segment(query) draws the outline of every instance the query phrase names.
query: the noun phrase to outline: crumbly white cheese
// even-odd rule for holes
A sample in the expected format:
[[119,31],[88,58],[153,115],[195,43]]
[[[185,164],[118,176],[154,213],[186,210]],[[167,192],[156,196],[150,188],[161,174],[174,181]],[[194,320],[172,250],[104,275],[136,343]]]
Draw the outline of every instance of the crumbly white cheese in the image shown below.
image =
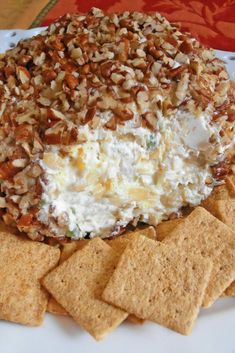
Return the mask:
[[[92,130],[86,124],[80,131],[88,142],[70,147],[68,155],[62,157],[59,153],[59,148],[55,146],[49,146],[40,163],[45,172],[43,184],[42,205],[39,216],[40,221],[46,224],[59,235],[65,234],[74,238],[84,237],[89,232],[91,237],[110,235],[116,226],[124,226],[135,217],[141,216],[141,220],[155,225],[186,204],[197,205],[211,193],[211,187],[206,185],[206,179],[211,176],[210,165],[215,164],[223,150],[220,146],[219,128],[215,124],[211,125],[209,113],[205,113],[198,117],[194,117],[190,113],[179,111],[174,116],[166,117],[159,117],[156,133],[143,127],[133,128],[134,119],[123,126],[119,126],[115,132],[104,128]],[[61,234],[50,223],[50,216],[55,218],[59,225]],[[212,146],[211,139],[214,141]]]

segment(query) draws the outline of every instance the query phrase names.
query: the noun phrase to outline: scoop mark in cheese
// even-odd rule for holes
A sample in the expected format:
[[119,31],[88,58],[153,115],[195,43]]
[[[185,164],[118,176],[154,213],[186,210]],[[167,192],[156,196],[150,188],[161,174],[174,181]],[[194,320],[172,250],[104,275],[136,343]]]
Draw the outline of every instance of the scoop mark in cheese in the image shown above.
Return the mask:
[[[210,166],[216,162],[221,151],[219,129],[215,125],[211,126],[209,122],[209,113],[195,117],[188,113],[179,110],[176,115],[171,117],[159,117],[157,131],[153,132],[142,127],[134,128],[130,122],[113,132],[103,129],[90,130],[87,125],[82,128],[82,132],[88,141],[82,145],[70,146],[69,155],[63,158],[59,156],[57,146],[49,146],[40,163],[44,170],[47,183],[42,182],[43,190],[42,198],[44,202],[39,214],[39,220],[53,228],[50,222],[50,217],[54,217],[61,225],[61,217],[64,225],[61,229],[50,229],[56,233],[63,232],[75,238],[84,237],[88,232],[91,236],[104,236],[111,233],[116,225],[126,226],[134,217],[140,216],[143,221],[153,224],[157,224],[185,204],[198,205],[211,191],[211,187],[206,185],[206,178],[211,175]],[[209,141],[212,135],[217,142],[212,149]]]

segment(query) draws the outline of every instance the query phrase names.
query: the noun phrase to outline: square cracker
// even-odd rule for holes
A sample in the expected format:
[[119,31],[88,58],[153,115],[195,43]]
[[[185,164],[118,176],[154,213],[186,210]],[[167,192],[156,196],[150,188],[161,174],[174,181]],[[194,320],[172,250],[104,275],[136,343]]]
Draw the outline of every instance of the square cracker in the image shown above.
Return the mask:
[[200,254],[193,254],[171,245],[166,245],[162,243],[153,241],[142,236],[139,236],[129,243],[122,255],[118,264],[103,293],[103,299],[143,319],[148,319],[184,334],[190,334],[194,322],[198,314],[209,278],[212,265],[211,260],[203,258]]
[[119,325],[129,314],[113,306],[106,303],[101,300],[101,295],[105,286],[115,267],[117,262],[117,256],[111,247],[107,245],[101,238],[96,238],[89,241],[87,245],[80,250],[76,251],[70,258],[65,261],[45,277],[42,282],[45,287],[53,296],[66,310],[74,319],[77,323],[91,334],[95,339],[100,340],[109,332]]
[[143,229],[137,229],[133,231],[129,231],[119,236],[106,240],[105,240],[107,244],[111,246],[116,252],[119,256],[120,256],[129,242],[131,240],[132,240],[140,235],[142,235],[150,239],[156,240],[156,233],[155,228],[151,226]]
[[233,281],[229,287],[225,290],[224,295],[227,296],[235,296],[235,281]]
[[231,174],[233,175],[229,175],[226,179],[226,185],[230,195],[230,197],[235,197],[235,174]]
[[52,314],[57,315],[64,316],[68,316],[68,314],[64,308],[51,296],[49,298],[46,311]]
[[154,227],[152,226],[147,226],[149,227],[142,228],[138,228],[133,231],[129,231],[129,230],[120,236],[119,236],[113,239],[124,238],[126,238],[130,240],[134,239],[132,238],[139,235],[140,234],[145,236],[151,239],[156,240],[156,231]]
[[168,235],[179,223],[183,221],[183,218],[177,218],[175,219],[164,221],[157,225],[156,230],[156,237],[158,241],[162,241],[164,238],[168,236]]
[[86,245],[88,244],[90,240],[86,239],[81,239],[79,240],[75,240],[69,243],[63,245],[63,247],[61,253],[60,264],[66,260],[76,251],[81,249]]
[[[104,241],[113,248],[117,254],[121,255],[123,251],[128,243],[130,239],[141,234],[146,236],[152,239],[156,239],[156,233],[154,227],[151,226],[143,229],[138,229],[134,231],[129,231],[120,236],[114,238],[109,240]],[[75,251],[80,249],[87,244],[91,240],[87,239],[82,239],[74,241],[64,244],[63,248],[62,248],[60,260],[60,264],[71,256]],[[52,297],[50,297],[48,302],[47,311],[55,315],[62,315],[67,316],[68,314],[64,308]],[[138,324],[138,323],[142,324],[143,320],[137,318],[133,315],[128,317],[128,321],[132,323]]]
[[[120,257],[123,252],[130,241],[131,241],[140,235],[146,236],[147,238],[156,240],[155,239],[156,237],[156,233],[154,228],[153,227],[149,227],[144,229],[136,230],[133,232],[129,232],[123,235],[124,236],[119,236],[112,239],[106,241],[107,244],[109,244],[119,257]],[[130,314],[127,318],[127,321],[133,324],[143,324],[145,320],[139,318],[134,315]]]
[[227,176],[225,180],[225,183],[222,185],[215,187],[209,197],[203,201],[202,202],[202,206],[208,209],[211,207],[211,203],[213,206],[214,201],[223,200],[231,200],[231,199],[235,200],[235,174],[234,174]]
[[48,296],[46,292],[41,286],[39,280],[49,272],[53,268],[57,265],[60,255],[60,250],[42,243],[35,242],[23,237],[4,232],[0,232],[0,319],[1,319],[32,326],[36,326],[42,323],[44,314],[47,306]]
[[[154,227],[153,226],[149,226],[147,227],[138,229],[138,228],[133,231],[128,231],[121,235],[113,238],[109,240],[107,240],[107,244],[108,244],[114,249],[116,253],[120,256],[130,241],[139,236],[140,235],[142,235],[150,239],[155,240],[156,240],[156,231]],[[145,320],[139,318],[134,315],[130,314],[127,319],[127,321],[133,324],[143,324]]]
[[[61,253],[59,264],[68,259],[75,251],[80,249],[84,246],[86,245],[89,240],[83,239],[77,241],[73,241],[70,243],[65,243],[63,247]],[[48,312],[55,315],[59,315],[68,316],[68,314],[64,308],[51,296],[50,296],[47,307],[47,312]]]
[[209,204],[205,205],[205,208],[216,217],[228,226],[234,231],[235,231],[235,197],[234,199],[220,200],[215,200],[210,202]]
[[212,192],[207,199],[203,200],[202,203],[203,206],[209,204],[210,204],[211,201],[220,200],[226,200],[231,198],[232,197],[230,193],[230,191],[227,185],[227,183],[224,184],[216,187],[215,187]]
[[143,319],[141,319],[136,316],[132,314],[129,314],[128,318],[127,319],[128,322],[135,325],[141,325],[146,321]]
[[166,244],[173,244],[177,247],[185,248],[189,253],[193,252],[200,253],[204,256],[211,258],[213,262],[213,267],[209,283],[207,287],[203,303],[203,307],[209,307],[223,292],[231,283],[235,278],[235,233],[230,228],[201,207],[197,207],[189,216],[170,233],[168,237],[162,241]]
[[[115,249],[116,248],[120,253],[121,251],[122,245],[123,243],[123,251],[128,242],[126,241],[133,239],[133,237],[137,236],[141,234],[151,239],[156,239],[156,232],[154,228],[155,227],[150,226],[143,229],[137,229],[133,231],[128,231],[121,235],[113,238],[103,240],[109,245]],[[79,239],[81,240],[76,240],[66,244],[65,243],[62,249],[60,263],[67,259],[77,250],[81,249],[92,240],[88,239]]]

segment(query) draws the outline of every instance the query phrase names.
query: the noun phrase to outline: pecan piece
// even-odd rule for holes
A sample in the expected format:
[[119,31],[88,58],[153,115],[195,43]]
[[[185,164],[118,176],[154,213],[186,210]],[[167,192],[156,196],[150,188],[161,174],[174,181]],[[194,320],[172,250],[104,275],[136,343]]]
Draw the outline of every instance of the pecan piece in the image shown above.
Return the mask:
[[21,168],[16,167],[14,166],[12,161],[5,161],[7,162],[0,163],[0,178],[3,179],[8,179],[12,177],[17,174],[20,170]]
[[5,75],[7,78],[12,75],[14,75],[15,71],[15,68],[13,66],[7,65],[8,66],[4,67],[4,71]]
[[75,89],[77,87],[78,83],[79,83],[78,78],[77,79],[74,75],[70,74],[66,74],[65,77],[65,81],[70,89]]
[[128,59],[130,48],[130,43],[128,39],[126,38],[122,38],[122,40],[119,44],[119,48],[118,59],[120,61],[126,61]]
[[235,120],[235,110],[233,109],[228,109],[227,113],[228,117],[227,120],[230,122],[234,122]]
[[191,43],[187,41],[184,41],[180,44],[179,49],[180,51],[186,54],[188,54],[192,52],[193,52],[193,48]]
[[100,65],[100,69],[101,73],[104,78],[109,78],[111,74],[112,70],[111,69],[113,65],[113,62],[109,61],[107,61],[105,62]]
[[115,129],[116,131],[117,123],[115,116],[111,117],[110,119],[105,125],[106,128],[114,131]]
[[177,66],[179,67],[175,68],[168,70],[167,75],[168,77],[172,78],[180,76],[182,73],[183,72],[187,70],[187,65],[180,65],[182,66]]
[[96,110],[97,110],[96,106],[91,106],[93,107],[89,107],[86,113],[85,117],[82,121],[82,124],[85,124],[91,121],[95,115],[96,114]]
[[23,65],[24,66],[29,63],[32,59],[32,56],[30,55],[23,55],[19,60],[19,65]]
[[51,70],[47,70],[43,71],[42,75],[45,82],[45,83],[49,83],[57,77],[57,75],[55,71],[50,69]]
[[144,120],[146,124],[150,129],[155,130],[156,130],[157,120],[157,118],[154,113],[150,112],[148,112],[144,114],[143,113],[142,117]]
[[27,227],[31,225],[33,219],[33,215],[31,214],[25,214],[24,216],[23,214],[17,223],[17,226],[20,227]]
[[114,113],[118,118],[119,121],[127,121],[132,119],[134,115],[134,114],[129,108],[119,109],[121,108],[116,108],[115,110],[114,108]]
[[32,125],[26,124],[22,124],[18,126],[17,126],[15,130],[15,138],[17,142],[22,142],[26,141],[28,142],[32,140],[33,136],[33,130]]
[[31,76],[29,72],[26,68],[22,66],[18,66],[16,69],[17,76],[19,80],[20,80],[22,84],[28,83],[29,79],[30,81]]

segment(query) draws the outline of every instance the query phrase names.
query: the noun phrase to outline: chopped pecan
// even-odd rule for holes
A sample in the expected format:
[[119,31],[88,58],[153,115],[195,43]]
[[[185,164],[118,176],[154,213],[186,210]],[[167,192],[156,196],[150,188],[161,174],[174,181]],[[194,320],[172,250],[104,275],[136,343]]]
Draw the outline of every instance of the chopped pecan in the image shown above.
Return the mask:
[[21,124],[15,128],[15,138],[17,142],[22,142],[27,141],[27,142],[32,140],[34,133],[33,135],[33,130],[32,125],[26,124]]
[[65,80],[70,89],[75,89],[77,87],[78,83],[79,83],[78,78],[71,74],[66,74],[65,76]]
[[147,112],[143,114],[142,117],[146,123],[149,128],[153,130],[156,130],[157,124],[157,118],[154,113],[150,112]]
[[235,120],[235,109],[228,109],[227,114],[228,115],[228,119],[226,119],[230,122],[234,122]]
[[55,71],[50,69],[48,70],[46,70],[42,72],[42,74],[43,78],[46,83],[49,83],[57,77],[57,75]]
[[22,168],[16,167],[14,166],[13,161],[5,161],[7,162],[0,163],[0,179],[7,179],[11,178],[18,173],[21,169]]
[[30,81],[31,76],[29,72],[26,68],[22,66],[18,66],[16,69],[17,76],[19,80],[20,80],[22,84],[28,83],[29,79]]
[[114,108],[114,113],[118,118],[119,121],[124,121],[131,120],[133,118],[134,114],[129,108],[125,108],[121,109],[122,108],[116,108],[115,110]]
[[105,62],[100,65],[101,75],[105,78],[109,78],[111,75],[112,70],[112,66],[114,66],[114,63],[111,61],[107,61]]
[[106,128],[114,131],[115,129],[116,131],[117,123],[115,116],[111,117],[110,119],[105,125]]
[[32,56],[30,55],[23,55],[23,56],[19,58],[18,64],[21,66],[23,65],[24,66],[28,64],[32,59]]
[[171,69],[167,71],[167,76],[171,78],[174,78],[180,76],[183,72],[187,70],[187,65],[183,65],[179,66],[175,68]]
[[192,52],[193,52],[193,48],[192,43],[186,40],[187,41],[184,41],[180,44],[179,49],[182,52],[186,54],[188,54]]
[[96,113],[97,107],[95,106],[91,106],[93,107],[89,107],[87,111],[83,120],[82,119],[82,124],[85,124],[91,121],[94,117]]

